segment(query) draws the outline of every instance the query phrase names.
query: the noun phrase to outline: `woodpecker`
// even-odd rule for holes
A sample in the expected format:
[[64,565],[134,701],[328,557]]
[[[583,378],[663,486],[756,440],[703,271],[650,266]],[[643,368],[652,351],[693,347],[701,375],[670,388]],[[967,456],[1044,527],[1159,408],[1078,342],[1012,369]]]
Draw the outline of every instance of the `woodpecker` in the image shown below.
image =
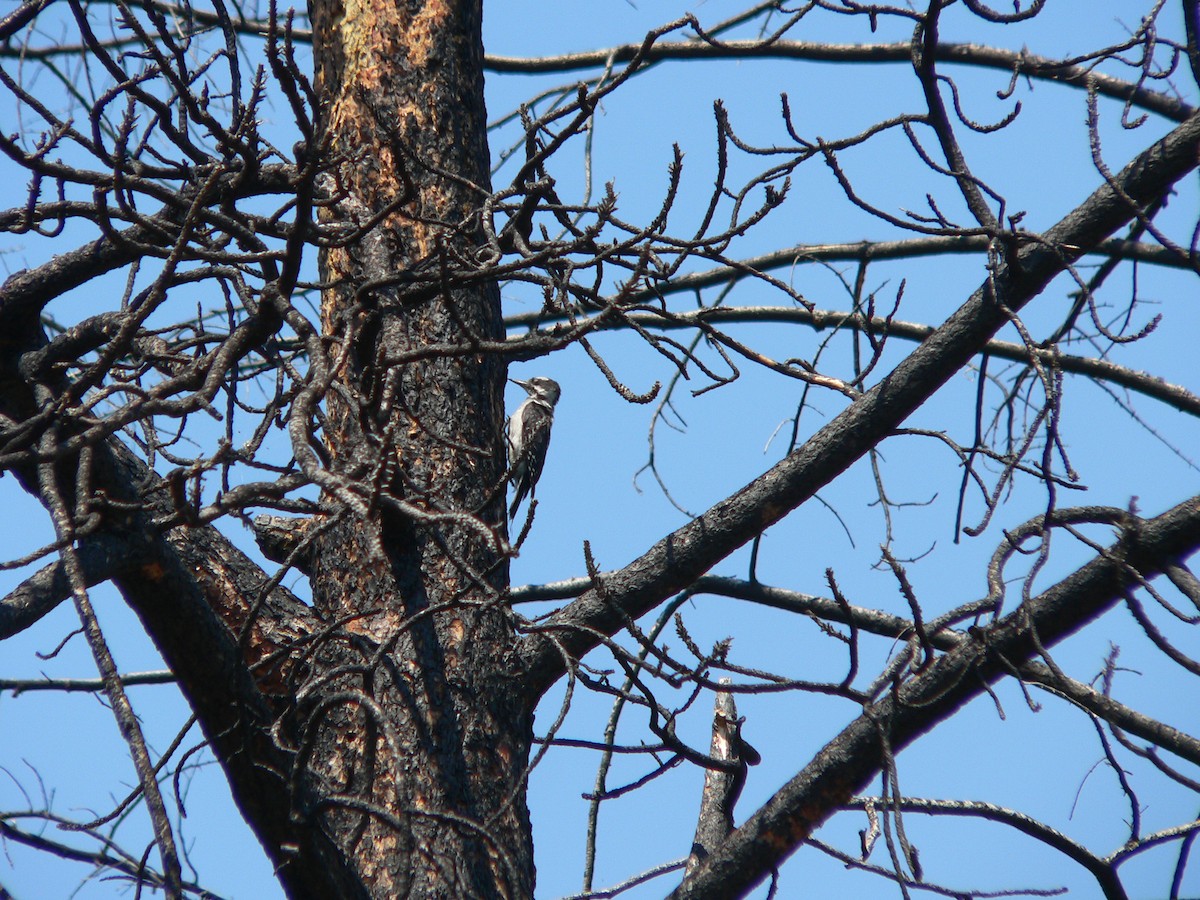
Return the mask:
[[515,384],[525,389],[529,396],[520,404],[509,419],[507,435],[512,475],[511,479],[516,492],[509,510],[510,518],[514,518],[518,507],[526,495],[534,496],[537,482],[541,474],[550,439],[554,408],[561,394],[559,383],[547,377],[537,376],[525,381],[509,379]]

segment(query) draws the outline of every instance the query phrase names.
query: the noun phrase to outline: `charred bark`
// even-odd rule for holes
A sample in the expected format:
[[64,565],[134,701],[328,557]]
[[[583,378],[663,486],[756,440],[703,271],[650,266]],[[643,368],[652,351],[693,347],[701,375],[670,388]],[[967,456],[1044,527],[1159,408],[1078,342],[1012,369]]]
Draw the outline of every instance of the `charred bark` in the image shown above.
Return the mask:
[[348,513],[327,523],[315,543],[312,563],[314,604],[330,631],[314,652],[311,676],[300,691],[300,754],[321,801],[310,811],[350,858],[371,894],[381,897],[528,897],[533,893],[532,842],[523,781],[532,732],[532,707],[519,681],[512,614],[500,600],[507,583],[503,505],[503,361],[474,349],[504,336],[496,286],[458,277],[451,287],[443,273],[469,268],[481,233],[479,212],[488,178],[479,2],[364,4],[319,1],[312,4],[317,93],[329,99],[318,124],[324,168],[322,226],[347,225],[351,237],[322,253],[322,326],[334,365],[314,377],[328,380],[324,445],[329,460],[325,502]]

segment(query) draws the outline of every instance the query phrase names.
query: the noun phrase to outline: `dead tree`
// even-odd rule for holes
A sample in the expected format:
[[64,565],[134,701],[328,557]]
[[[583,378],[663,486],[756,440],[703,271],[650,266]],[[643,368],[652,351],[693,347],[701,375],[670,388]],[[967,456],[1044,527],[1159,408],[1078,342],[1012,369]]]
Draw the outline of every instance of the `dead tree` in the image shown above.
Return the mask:
[[[1118,700],[1111,655],[1098,684],[1059,665],[1054,648],[1084,627],[1120,614],[1187,678],[1200,672],[1178,637],[1196,624],[1200,585],[1186,563],[1200,544],[1200,500],[1182,483],[1174,506],[1076,505],[1063,398],[1077,380],[1181,412],[1193,436],[1200,395],[1122,361],[1121,354],[1171,327],[1171,308],[1149,321],[1114,277],[1154,267],[1194,293],[1198,266],[1194,176],[1200,157],[1200,11],[1188,0],[1176,35],[1165,2],[1150,3],[1126,40],[1065,60],[941,38],[946,22],[1001,29],[1049,15],[1040,0],[1003,12],[976,0],[908,8],[827,0],[761,3],[720,24],[683,17],[626,46],[538,59],[484,57],[480,0],[365,5],[312,0],[309,12],[142,0],[27,0],[0,20],[5,156],[26,189],[7,193],[2,229],[30,243],[0,291],[0,470],[46,510],[48,540],[5,556],[18,577],[0,602],[0,639],[14,639],[69,601],[97,670],[94,685],[20,678],[0,682],[27,704],[47,690],[102,692],[133,762],[136,789],[91,821],[36,804],[0,812],[0,837],[176,897],[204,892],[189,876],[166,774],[182,772],[201,751],[215,758],[288,897],[533,897],[535,877],[527,787],[545,753],[571,743],[559,730],[577,688],[613,697],[609,727],[587,744],[600,754],[580,896],[593,896],[600,804],[619,794],[606,775],[617,751],[654,756],[637,788],[685,763],[707,770],[709,787],[691,862],[667,861],[650,875],[681,871],[671,897],[742,897],[804,847],[913,888],[967,895],[926,872],[904,825],[918,814],[972,816],[1017,829],[1085,867],[1108,898],[1125,897],[1119,866],[1154,845],[1178,843],[1177,890],[1200,820],[1149,833],[1139,825],[1136,787],[1121,780],[1134,812],[1128,840],[1114,853],[1084,848],[1047,824],[972,798],[913,798],[901,790],[899,752],[1008,680],[1085,709],[1113,770],[1121,753],[1146,760],[1178,790],[1197,791],[1200,739]],[[558,514],[534,504],[509,530],[504,400],[507,366],[579,347],[630,409],[650,408],[652,442],[647,467],[669,493],[652,441],[678,404],[760,373],[797,392],[786,451],[734,494],[712,499],[619,570],[603,571],[585,544],[576,580],[512,589],[509,562]],[[567,185],[561,168],[576,148],[590,178],[597,110],[621,103],[628,83],[664,67],[767,58],[905,72],[921,101],[850,134],[818,137],[783,97],[769,145],[742,136],[736,109],[714,103],[716,179],[685,224],[683,154],[676,146],[657,214],[626,221],[618,186]],[[886,533],[877,559],[908,609],[898,616],[840,586],[846,565],[830,560],[823,585],[772,586],[758,577],[768,529],[786,523],[861,460],[870,465]],[[1021,103],[1052,83],[1081,97],[1094,168],[1091,194],[1072,208],[1038,212],[1036,229],[978,169],[969,147],[1022,121]],[[935,445],[956,499],[954,533],[993,546],[983,597],[952,584],[933,601],[916,587],[896,542],[880,448],[898,437]],[[830,695],[847,703],[843,729],[739,825],[733,808],[758,753],[743,739],[734,694]],[[815,680],[759,667],[725,639],[703,648],[679,610],[702,595],[771,608],[845,648],[847,663]],[[742,250],[798,203],[792,183],[816,168],[877,231],[865,240]],[[945,316],[909,312],[903,281],[884,289],[872,267],[962,256],[975,261],[974,284]],[[140,621],[168,670],[138,678],[119,669],[93,596],[110,582]],[[137,683],[174,683],[194,713],[169,748],[152,747],[127,689]],[[908,155],[888,162],[930,187],[924,212],[894,207],[860,186],[859,155],[879,145]],[[489,153],[484,73],[562,73],[565,82],[496,121]],[[963,372],[977,385],[969,440],[911,420]],[[662,368],[638,388],[599,347],[610,331],[638,340]],[[995,123],[973,120],[958,75],[991,71],[1009,111]],[[828,265],[846,291],[842,306],[815,303],[788,274],[802,265]],[[1115,107],[1141,145],[1119,164],[1107,161],[1101,121]],[[679,736],[702,695],[719,697],[711,751]],[[817,340],[812,353],[779,359],[757,344],[763,324]],[[151,847],[126,850],[108,834],[137,806],[153,826]],[[821,827],[836,814],[863,822],[863,845],[849,852],[821,841]],[[832,20],[855,30],[857,44],[806,43],[803,28]],[[745,546],[755,550],[742,578],[713,569]],[[567,699],[534,722],[540,702],[565,682]],[[631,710],[639,714],[640,743],[616,739]],[[502,305],[501,292],[538,300],[534,313]],[[1037,515],[1005,506],[1018,487]],[[1070,299],[1049,312],[1037,306],[1056,291]],[[47,823],[79,834],[47,838]],[[889,860],[871,856],[882,834]]]

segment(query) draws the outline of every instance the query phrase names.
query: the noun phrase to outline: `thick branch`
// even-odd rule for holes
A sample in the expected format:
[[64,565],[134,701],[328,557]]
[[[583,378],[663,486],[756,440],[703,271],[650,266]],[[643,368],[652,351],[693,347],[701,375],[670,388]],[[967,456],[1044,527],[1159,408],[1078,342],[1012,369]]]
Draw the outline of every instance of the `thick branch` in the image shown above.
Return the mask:
[[992,339],[1009,318],[997,297],[1011,310],[1020,310],[1065,268],[1137,214],[1127,200],[1147,205],[1197,165],[1200,117],[1194,117],[1140,155],[1116,177],[1117,189],[1107,183],[1044,235],[1044,241],[1012,256],[969,300],[886,377],[800,447],[753,482],[659,542],[643,556],[585,593],[526,639],[524,652],[536,690],[544,691],[563,674],[565,657],[579,659],[597,644],[597,633],[612,634],[689,584],[729,554],[812,497],[901,424]]
[[323,834],[294,815],[304,808],[304,798],[289,795],[292,754],[275,743],[272,730],[281,711],[275,696],[286,691],[290,649],[318,629],[312,611],[279,587],[271,588],[264,572],[211,526],[175,529],[160,537],[151,522],[153,512],[165,517],[169,506],[166,490],[138,493],[136,487],[163,483],[117,441],[108,441],[109,458],[96,467],[97,484],[112,497],[140,496],[148,509],[125,526],[125,534],[141,535],[137,566],[116,575],[113,581],[144,624],[188,699],[234,788],[233,795],[276,867],[290,898],[353,897],[360,895],[341,855]]
[[[276,745],[271,732],[280,711],[274,695],[283,692],[291,648],[318,628],[310,610],[285,590],[271,585],[264,572],[212,527],[174,528],[164,536],[154,521],[169,521],[175,513],[163,482],[115,438],[96,450],[93,472],[96,488],[128,512],[110,512],[104,523],[111,533],[102,532],[91,540],[124,547],[121,560],[107,573],[142,621],[175,676],[235,788],[233,794],[280,872],[280,879],[292,897],[356,896],[354,882],[347,878],[343,859],[321,832],[297,821],[293,813],[304,804],[288,795],[291,754]],[[52,586],[60,577],[50,566],[38,575]],[[24,486],[36,494],[36,485],[17,473]]]
[[713,758],[729,762],[738,766],[734,772],[709,768],[706,772],[692,850],[687,866],[688,871],[694,868],[725,840],[734,827],[734,808],[745,782],[746,767],[760,762],[759,754],[744,741],[733,695],[724,689],[716,694],[710,754]]
[[1110,608],[1141,578],[1151,578],[1200,545],[1200,498],[1193,498],[1157,517],[1132,528],[1124,539],[1039,596],[1027,602],[974,639],[962,643],[863,714],[817,754],[812,761],[733,834],[670,897],[683,900],[739,897],[780,865],[831,814],[874,778],[885,761],[879,729],[885,728],[892,751],[899,751],[947,718],[1017,665],[1036,657],[1040,647],[1049,648]]
[[[698,595],[705,593],[735,598],[802,615],[814,615],[825,621],[851,625],[863,632],[906,640],[914,636],[913,623],[908,619],[868,607],[838,604],[835,600],[728,577],[708,575],[697,580],[691,591]],[[1055,672],[1043,663],[1031,661],[1015,667],[1023,680],[1040,686],[1127,733],[1139,737],[1196,765],[1200,765],[1200,740],[1167,724],[1127,706],[1087,684]],[[950,651],[971,638],[966,632],[945,628],[926,634],[930,644],[939,651]]]
[[[44,567],[26,579],[0,601],[0,642],[30,627],[71,596],[71,589],[63,563],[57,561]],[[80,540],[77,552],[87,586],[91,587],[112,577],[118,569],[130,566],[130,543],[118,535],[101,535]]]

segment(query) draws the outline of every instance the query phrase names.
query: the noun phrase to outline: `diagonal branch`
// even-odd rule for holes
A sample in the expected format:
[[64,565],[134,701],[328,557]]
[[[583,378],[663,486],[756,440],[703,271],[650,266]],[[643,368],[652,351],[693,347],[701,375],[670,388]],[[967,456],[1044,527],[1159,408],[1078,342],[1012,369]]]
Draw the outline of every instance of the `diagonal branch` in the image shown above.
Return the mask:
[[273,586],[261,569],[211,526],[178,527],[163,536],[152,522],[168,510],[167,491],[144,492],[162,481],[117,441],[111,438],[98,456],[95,484],[113,497],[140,497],[146,507],[123,530],[141,536],[137,567],[117,574],[112,580],[144,624],[179,683],[234,788],[233,796],[276,867],[290,898],[357,897],[359,890],[341,854],[323,833],[296,815],[306,799],[294,796],[289,784],[294,753],[278,744],[273,734],[294,648],[318,628],[313,613],[287,592]]
[[[30,627],[55,609],[71,596],[71,588],[64,563],[58,559],[27,578],[0,600],[0,642]],[[77,555],[85,586],[89,588],[109,579],[121,568],[131,564],[129,542],[119,535],[103,534],[78,539]]]
[[[1194,764],[1200,765],[1200,740],[1165,723],[1135,710],[1090,685],[1071,678],[1041,662],[1030,661],[1015,667],[1022,680],[1037,685],[1129,734],[1137,736]],[[839,603],[834,600],[725,576],[705,575],[692,586],[693,595],[708,594],[739,599],[788,612],[815,616],[823,620],[851,625],[863,632],[906,640],[915,634],[911,620],[873,608]],[[941,651],[951,651],[970,638],[967,632],[948,628],[939,628],[928,634],[929,644]]]
[[1010,256],[971,298],[895,369],[803,445],[750,484],[663,539],[627,567],[607,577],[525,637],[522,649],[534,689],[542,693],[561,677],[569,659],[579,659],[596,646],[602,635],[611,635],[693,581],[726,556],[801,505],[894,430],[969,361],[1016,312],[1038,295],[1054,277],[1137,214],[1128,201],[1145,205],[1162,196],[1179,178],[1196,168],[1200,133],[1200,116],[1195,116],[1138,156],[1114,179],[1116,187],[1106,183],[1032,245]]
[[1111,608],[1139,580],[1152,578],[1200,545],[1200,500],[1197,496],[1150,520],[1133,524],[1117,542],[1067,578],[1022,605],[975,638],[962,643],[856,719],[734,833],[671,895],[672,900],[739,897],[777,868],[826,819],[878,774],[885,761],[879,728],[886,728],[889,748],[897,752],[953,714],[993,683]]
[[[127,551],[123,564],[110,574],[113,582],[142,621],[177,680],[234,788],[233,795],[277,868],[288,895],[296,898],[359,897],[345,860],[320,829],[312,827],[295,812],[304,808],[304,797],[295,797],[289,785],[294,753],[278,744],[272,731],[284,708],[281,703],[294,650],[319,628],[311,609],[271,581],[263,571],[211,526],[175,527],[164,535],[155,521],[169,521],[175,513],[163,481],[115,437],[96,449],[93,471],[95,487],[127,513],[112,513],[106,525],[125,536]],[[18,469],[17,478],[37,497],[37,487]]]
[[[0,838],[46,852],[61,859],[87,863],[98,868],[122,873],[137,885],[139,891],[146,887],[161,887],[166,884],[163,875],[126,853],[101,834],[88,833],[106,849],[92,851],[82,850],[64,843],[48,839],[40,832],[44,830],[44,822],[38,822],[37,833],[17,827],[11,823],[20,816],[14,814],[6,820],[0,820]],[[194,893],[200,897],[218,900],[217,896],[205,890],[196,883],[184,881],[180,886],[188,893]],[[0,897],[7,899],[10,895],[0,886]],[[44,814],[30,818],[57,819]],[[60,825],[69,823],[59,821]]]

